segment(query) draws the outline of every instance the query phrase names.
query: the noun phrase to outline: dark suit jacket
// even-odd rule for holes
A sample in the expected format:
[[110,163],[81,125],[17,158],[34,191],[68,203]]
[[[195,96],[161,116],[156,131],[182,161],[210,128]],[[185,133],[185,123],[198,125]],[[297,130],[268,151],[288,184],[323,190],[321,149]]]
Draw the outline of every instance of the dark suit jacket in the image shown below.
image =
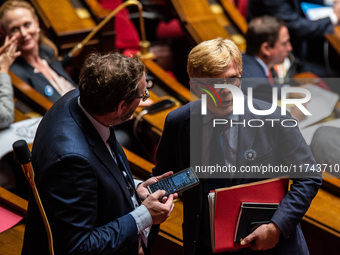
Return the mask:
[[[303,61],[314,62],[318,62],[322,63],[323,59],[323,47],[324,35],[328,33],[333,33],[333,25],[329,17],[313,21],[307,20],[300,7],[301,0],[249,0],[248,5],[248,20],[254,17],[265,15],[269,15],[274,16],[284,21],[287,25],[291,38],[294,54]],[[318,4],[323,4],[323,0],[305,0],[305,2],[317,3]],[[312,64],[308,67],[316,74],[323,75],[324,72],[314,70]],[[323,68],[321,65],[319,69]]]
[[[78,102],[78,90],[74,90],[68,93],[51,108],[39,125],[34,142],[32,152],[32,161],[35,172],[35,178],[46,213],[50,223],[54,241],[55,254],[138,254],[138,239],[136,222],[133,217],[129,214],[134,208],[122,174],[115,163],[105,144],[92,124],[79,107]],[[48,254],[46,234],[42,220],[35,202],[33,196],[30,196],[23,248],[22,254]],[[119,146],[120,153],[128,170],[129,177],[132,178],[127,159],[121,147]]]
[[[313,157],[298,128],[284,128],[280,125],[273,127],[267,123],[262,128],[255,128],[239,126],[236,168],[247,165],[286,165],[315,164]],[[200,100],[183,106],[173,111],[167,116],[162,136],[159,145],[156,158],[157,163],[152,173],[156,175],[172,170],[176,172],[190,166],[201,165],[201,157],[200,150],[190,148],[190,140],[202,138],[200,107]],[[282,233],[282,239],[274,249],[275,254],[308,254],[308,249],[305,242],[299,223],[317,192],[322,180],[320,174],[316,174],[311,178],[305,178],[295,179],[291,189],[282,200],[272,220],[280,229]],[[202,181],[199,185],[183,193],[184,209],[184,222],[183,227],[184,255],[193,255],[199,238],[202,209],[202,199],[208,199],[202,196]],[[251,113],[246,107],[244,116],[240,116],[240,121],[252,119],[286,119],[277,111],[270,116],[257,116]],[[233,179],[231,185],[250,182],[254,180],[252,175],[246,174],[243,178]],[[256,151],[257,157],[252,161],[247,161],[244,156],[245,151],[250,148]],[[258,109],[270,109],[269,104],[258,100],[254,100],[254,107]],[[190,125],[194,125],[195,128],[190,129]]]
[[[42,73],[34,73],[34,67],[27,63],[26,60],[19,56],[11,66],[10,70],[21,79],[25,82],[30,85],[38,92],[53,102],[56,102],[61,96],[54,88],[53,94],[46,93],[46,86],[49,85],[53,87],[50,83],[44,76]],[[51,49],[46,46],[42,45],[39,50],[39,54],[41,58],[46,60],[51,68],[58,74],[63,77],[70,82],[76,87],[76,85],[69,76],[64,69],[60,62],[54,59],[54,53]]]
[[[285,21],[289,29],[290,35],[295,39],[300,38],[309,38],[322,37],[326,33],[333,33],[333,26],[331,20],[328,18],[321,19],[316,21],[310,21],[305,18],[300,6],[301,0],[274,0],[276,1],[268,0],[249,0],[248,5],[248,15],[250,19],[254,17],[265,15],[271,15],[281,19]],[[318,4],[323,4],[323,0],[305,0],[305,2],[310,2]]]
[[242,84],[241,88],[244,94],[248,96],[248,87],[252,88],[253,92],[253,98],[255,98],[269,102],[272,102],[272,88],[274,87],[278,88],[278,98],[281,99],[281,89],[282,85],[278,84],[272,85],[269,81],[262,67],[258,62],[255,57],[248,54],[242,54]]
[[243,54],[242,57],[242,85],[241,87],[244,94],[248,96],[248,89],[249,87],[253,89],[253,97],[259,99],[264,100],[270,102],[272,98],[272,86],[267,77],[261,65],[256,61],[255,57],[247,54]]
[[[271,86],[270,82],[269,82],[264,70],[263,69],[261,65],[258,62],[255,57],[248,54],[243,54],[242,57],[243,66],[242,67],[242,77],[247,78],[262,78],[264,79],[263,83],[265,83],[265,85]],[[257,84],[251,86],[253,86],[253,87],[257,86]]]

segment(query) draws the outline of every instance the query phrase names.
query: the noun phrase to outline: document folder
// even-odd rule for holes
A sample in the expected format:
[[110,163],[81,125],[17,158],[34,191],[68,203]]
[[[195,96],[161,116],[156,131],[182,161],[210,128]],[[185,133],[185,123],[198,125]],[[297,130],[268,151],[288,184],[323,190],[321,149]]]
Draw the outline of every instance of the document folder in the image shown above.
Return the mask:
[[239,242],[252,232],[258,227],[262,224],[266,224],[270,223],[270,221],[276,210],[278,203],[256,203],[242,202],[235,230],[234,242]]
[[245,202],[260,204],[258,203],[277,204],[281,202],[288,189],[289,178],[275,178],[266,180],[224,188],[218,189],[208,195],[210,219],[211,235],[211,240],[213,252],[220,252],[241,249],[249,246],[243,246],[238,242],[234,242],[235,236],[237,234],[236,227],[238,222],[241,205]]

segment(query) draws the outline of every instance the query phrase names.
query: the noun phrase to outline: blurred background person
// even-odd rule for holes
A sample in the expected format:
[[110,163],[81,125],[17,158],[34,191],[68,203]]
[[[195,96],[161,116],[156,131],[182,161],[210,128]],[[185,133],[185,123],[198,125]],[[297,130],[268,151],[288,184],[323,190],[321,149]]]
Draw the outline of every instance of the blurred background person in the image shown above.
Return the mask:
[[10,37],[16,36],[18,40],[17,50],[21,51],[21,55],[13,64],[10,68],[11,71],[25,82],[32,86],[32,87],[51,101],[54,102],[67,92],[75,88],[76,84],[72,80],[64,69],[61,63],[56,59],[58,55],[56,46],[45,36],[41,32],[37,16],[35,11],[31,4],[25,1],[15,0],[9,0],[0,7],[0,23],[2,32]]
[[0,49],[0,129],[8,128],[14,119],[14,107],[13,94],[13,90],[10,77],[8,73],[10,65],[13,63],[16,57],[20,56],[21,53],[16,51],[17,45],[17,41],[16,37],[11,37],[13,38],[6,37],[4,45]]
[[338,25],[340,18],[340,6],[339,1],[309,0],[303,1],[318,4],[322,4],[334,2],[333,12],[331,16],[329,17],[313,21],[306,18],[300,6],[302,0],[249,0],[248,5],[248,21],[255,17],[266,15],[274,16],[284,21],[288,27],[295,56],[296,56],[313,70],[312,72],[321,77],[325,77],[332,76],[337,74],[334,68],[328,71],[325,67],[324,56],[324,49],[323,47],[325,38],[324,37],[325,34],[334,32],[334,25]]
[[[276,65],[282,64],[286,58],[293,59],[293,57],[291,57],[292,46],[290,42],[290,36],[286,25],[278,19],[272,16],[265,16],[252,19],[249,23],[247,32],[245,36],[247,43],[246,53],[242,55],[243,63],[243,78],[262,78],[260,79],[244,79],[242,86],[243,93],[247,93],[247,88],[251,87],[255,89],[254,94],[255,97],[270,102],[272,98],[272,87],[281,87],[282,85],[277,83],[273,77],[278,76],[272,74],[275,72],[274,67]],[[295,63],[292,59],[290,62],[290,68],[286,71],[286,75],[290,75],[293,71],[295,74]]]
[[[18,57],[20,54],[20,52],[16,52],[17,41],[15,37],[10,38],[6,37],[4,45],[0,49],[0,129],[4,129],[10,126],[14,119],[14,111],[13,90],[10,77],[8,73],[9,68],[17,56]],[[11,160],[7,160],[7,158],[2,158],[0,161],[0,186],[4,188],[13,190],[16,186],[16,180],[15,173],[12,171]]]
[[[298,62],[292,54],[292,46],[290,42],[290,37],[288,29],[284,23],[284,22],[272,16],[265,15],[265,16],[254,18],[249,23],[247,32],[245,36],[247,41],[246,53],[242,55],[243,64],[242,68],[243,70],[242,77],[243,75],[242,87],[243,93],[246,94],[249,87],[253,89],[253,97],[259,99],[269,102],[272,102],[272,96],[273,92],[272,88],[276,87],[278,92],[277,93],[278,99],[281,99],[281,88],[284,86],[289,86],[290,78],[301,68]],[[280,84],[279,81],[278,76],[274,68],[279,65],[287,67],[283,79],[287,84]],[[305,119],[305,115],[295,106],[291,109],[291,113],[297,120],[301,120]],[[298,93],[290,93],[290,97],[298,98],[306,96]]]

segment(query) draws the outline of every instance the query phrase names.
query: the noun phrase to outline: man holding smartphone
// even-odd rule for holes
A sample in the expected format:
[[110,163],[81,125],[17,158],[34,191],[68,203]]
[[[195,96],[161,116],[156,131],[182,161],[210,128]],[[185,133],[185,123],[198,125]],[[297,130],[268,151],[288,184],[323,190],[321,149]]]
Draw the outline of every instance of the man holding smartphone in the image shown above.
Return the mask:
[[[168,172],[160,176],[153,177],[137,185],[132,175],[126,155],[115,137],[114,126],[130,119],[137,106],[148,98],[145,76],[145,67],[140,60],[126,57],[117,53],[99,54],[94,52],[86,60],[81,70],[79,88],[69,92],[54,104],[42,120],[37,130],[32,151],[32,162],[35,172],[35,178],[44,208],[52,230],[55,254],[100,254],[104,255],[121,254],[150,254],[152,242],[157,233],[157,225],[165,221],[172,211],[174,206],[173,200],[178,194],[170,195],[158,201],[165,195],[165,191],[159,190],[153,194],[148,193],[147,186],[172,174]],[[37,205],[32,194],[30,195],[22,254],[48,254],[48,249],[46,233]]]

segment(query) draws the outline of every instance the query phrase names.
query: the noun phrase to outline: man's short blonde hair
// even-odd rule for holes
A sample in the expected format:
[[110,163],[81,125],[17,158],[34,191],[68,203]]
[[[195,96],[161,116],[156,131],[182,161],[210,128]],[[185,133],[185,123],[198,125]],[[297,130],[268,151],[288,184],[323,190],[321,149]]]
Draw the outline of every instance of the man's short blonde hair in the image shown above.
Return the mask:
[[242,59],[241,54],[238,48],[233,41],[227,39],[218,38],[202,42],[193,48],[189,54],[188,58],[187,69],[190,78],[195,78],[214,77],[226,71],[226,69],[234,63],[235,63],[240,72],[242,69]]

